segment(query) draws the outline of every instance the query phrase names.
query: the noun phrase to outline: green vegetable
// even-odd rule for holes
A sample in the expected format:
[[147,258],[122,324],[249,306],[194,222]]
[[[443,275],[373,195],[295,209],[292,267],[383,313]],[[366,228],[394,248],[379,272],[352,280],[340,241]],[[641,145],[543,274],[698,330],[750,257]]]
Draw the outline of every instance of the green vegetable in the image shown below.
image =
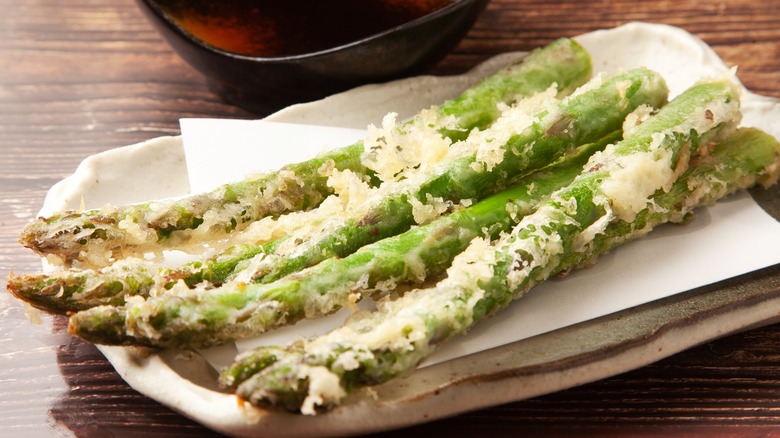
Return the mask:
[[109,266],[98,271],[88,270],[69,270],[49,275],[41,274],[10,275],[6,287],[12,294],[38,308],[52,313],[65,314],[100,305],[123,305],[128,291],[133,291],[133,295],[147,296],[155,285],[155,270],[142,265]]

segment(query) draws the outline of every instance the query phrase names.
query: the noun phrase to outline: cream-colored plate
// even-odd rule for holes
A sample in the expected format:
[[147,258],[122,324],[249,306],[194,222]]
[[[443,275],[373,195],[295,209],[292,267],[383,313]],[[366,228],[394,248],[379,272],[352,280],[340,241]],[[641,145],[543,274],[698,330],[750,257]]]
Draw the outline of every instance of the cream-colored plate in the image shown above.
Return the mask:
[[[716,337],[780,319],[780,266],[776,266],[626,311],[425,368],[384,385],[356,392],[340,407],[328,413],[311,417],[278,412],[269,412],[241,405],[234,396],[221,392],[216,384],[216,372],[199,354],[173,351],[147,355],[131,348],[101,347],[102,351],[131,387],[215,430],[234,436],[323,436],[371,432],[423,422],[469,410],[527,398],[611,376],[644,365]],[[181,137],[164,137],[88,157],[72,176],[55,185],[47,196],[42,213],[78,207],[83,195],[88,208],[181,195],[189,191]],[[523,55],[511,53],[491,59],[466,75],[451,77],[417,77],[381,85],[366,86],[316,102],[293,106],[267,118],[275,121],[363,128],[369,123],[377,123],[387,111],[396,111],[402,117],[451,97],[480,78]],[[723,72],[726,68],[708,46],[682,30],[668,26],[634,23],[614,29],[590,33],[576,38],[592,53],[595,71],[612,71],[644,65],[661,72],[675,95],[701,77]],[[745,124],[763,128],[780,139],[778,101],[747,93],[743,100]],[[780,217],[777,188],[754,197],[776,218]]]

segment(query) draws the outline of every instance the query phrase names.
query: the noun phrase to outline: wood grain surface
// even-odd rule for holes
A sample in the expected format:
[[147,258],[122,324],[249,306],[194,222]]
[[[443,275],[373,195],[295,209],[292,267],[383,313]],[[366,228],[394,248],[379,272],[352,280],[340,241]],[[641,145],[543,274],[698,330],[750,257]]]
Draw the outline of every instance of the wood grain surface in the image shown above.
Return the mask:
[[[15,243],[19,229],[35,216],[50,185],[72,173],[81,160],[92,154],[155,137],[178,133],[179,117],[255,118],[259,116],[224,103],[209,90],[201,76],[175,55],[145,20],[131,0],[0,0],[0,273],[3,290],[8,273],[39,270],[39,258]],[[588,436],[780,436],[780,326],[768,326],[717,340],[641,369],[592,384],[538,398],[504,405],[381,435],[386,436]],[[130,389],[94,347],[66,335],[64,318],[41,316],[39,321],[28,317],[24,307],[5,292],[0,292],[0,437],[54,437],[212,436],[216,434]],[[508,51],[532,49],[557,38],[636,21],[667,23],[684,28],[708,42],[729,65],[739,65],[739,77],[751,91],[780,98],[780,0],[674,1],[569,1],[493,0],[465,40],[431,72],[437,74],[459,74],[492,55]]]

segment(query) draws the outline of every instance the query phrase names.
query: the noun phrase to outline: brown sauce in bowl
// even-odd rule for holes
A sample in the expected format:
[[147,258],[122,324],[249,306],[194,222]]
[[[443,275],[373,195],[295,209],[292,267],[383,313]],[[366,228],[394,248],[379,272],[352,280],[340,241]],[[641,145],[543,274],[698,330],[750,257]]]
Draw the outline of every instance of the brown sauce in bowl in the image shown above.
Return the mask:
[[279,57],[296,55],[329,49],[379,33],[428,14],[451,4],[455,0],[154,0],[156,4],[172,19],[192,35],[217,48],[238,54],[262,57]]

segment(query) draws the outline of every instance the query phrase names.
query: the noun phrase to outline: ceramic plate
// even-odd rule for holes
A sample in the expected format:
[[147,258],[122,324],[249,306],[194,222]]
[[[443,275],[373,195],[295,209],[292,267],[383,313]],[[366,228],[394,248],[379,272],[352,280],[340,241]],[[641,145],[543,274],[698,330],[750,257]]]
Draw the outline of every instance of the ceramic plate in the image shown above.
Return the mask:
[[[219,432],[236,436],[320,436],[364,433],[415,424],[474,409],[527,398],[586,383],[637,368],[700,343],[744,329],[777,321],[780,307],[780,264],[755,272],[634,308],[477,353],[429,366],[384,385],[353,393],[343,405],[325,414],[306,416],[261,410],[240,404],[235,397],[220,391],[216,384],[217,372],[199,353],[166,351],[150,355],[134,348],[99,347],[130,386],[154,399]],[[98,154],[85,160],[72,176],[55,185],[47,196],[42,213],[78,207],[83,195],[88,208],[188,194],[189,189],[181,137],[164,137]],[[386,112],[395,111],[402,117],[451,97],[489,73],[524,55],[512,52],[492,59],[465,75],[449,77],[417,77],[380,85],[365,86],[315,102],[290,107],[267,118],[273,121],[365,128],[368,123],[377,123]],[[634,23],[576,37],[592,53],[595,71],[613,71],[643,65],[658,70],[666,79],[674,96],[702,76],[717,74],[728,69],[709,47],[683,30],[667,26]],[[743,105],[747,124],[762,127],[780,139],[780,126],[773,121],[780,117],[778,101],[746,93]],[[778,188],[753,194],[759,204],[777,219],[780,215]]]

